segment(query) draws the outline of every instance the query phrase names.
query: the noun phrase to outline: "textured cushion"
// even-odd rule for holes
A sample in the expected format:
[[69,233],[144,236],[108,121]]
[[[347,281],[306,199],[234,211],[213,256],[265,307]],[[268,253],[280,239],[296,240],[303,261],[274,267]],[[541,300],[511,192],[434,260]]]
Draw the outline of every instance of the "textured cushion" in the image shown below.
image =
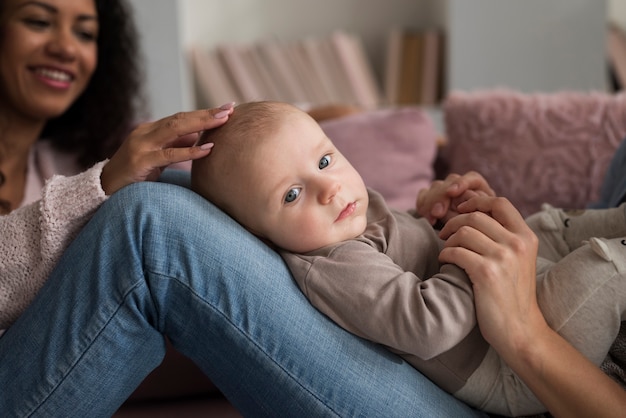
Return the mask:
[[446,158],[451,172],[463,173],[473,169],[484,175],[497,193],[510,199],[525,217],[539,210],[542,203],[546,202],[558,207],[581,208],[598,198],[599,189],[612,156],[626,133],[626,94],[568,92],[524,94],[508,90],[456,92],[449,95],[444,104],[444,121],[448,142]]
[[366,184],[381,193],[391,207],[403,210],[413,208],[419,188],[428,187],[434,176],[433,164],[436,154],[437,133],[429,116],[417,107],[401,107],[369,111],[320,122],[320,124],[329,137],[363,177]]

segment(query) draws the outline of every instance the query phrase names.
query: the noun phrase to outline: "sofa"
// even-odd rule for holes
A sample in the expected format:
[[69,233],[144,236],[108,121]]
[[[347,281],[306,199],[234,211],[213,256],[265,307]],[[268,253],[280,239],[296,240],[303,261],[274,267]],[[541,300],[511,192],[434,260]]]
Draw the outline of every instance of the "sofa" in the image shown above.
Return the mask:
[[[451,92],[441,105],[442,123],[437,127],[430,113],[419,107],[402,107],[353,112],[334,118],[324,117],[320,124],[339,149],[363,176],[366,184],[381,192],[392,207],[403,210],[412,208],[418,190],[429,185],[434,178],[442,178],[450,172],[461,173],[474,170],[482,174],[498,194],[509,198],[525,216],[538,211],[544,202],[560,207],[581,208],[599,197],[599,189],[612,155],[626,135],[626,94],[611,94],[600,92],[565,92],[528,94],[505,89],[469,92]],[[117,413],[115,417],[236,417],[240,415],[190,361],[169,347],[164,362],[141,385]]]

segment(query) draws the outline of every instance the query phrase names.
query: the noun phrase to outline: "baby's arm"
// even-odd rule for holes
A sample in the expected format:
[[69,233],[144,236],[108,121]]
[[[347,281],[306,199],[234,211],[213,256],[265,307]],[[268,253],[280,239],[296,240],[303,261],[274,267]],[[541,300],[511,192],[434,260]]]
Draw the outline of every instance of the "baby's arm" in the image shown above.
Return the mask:
[[425,218],[433,225],[439,221],[445,224],[450,219],[458,214],[457,206],[470,198],[478,195],[491,196],[495,196],[495,192],[491,188],[484,177],[475,171],[471,171],[463,175],[453,174],[448,175],[445,180],[438,180],[433,182],[429,188],[420,190],[416,202],[416,210],[419,215]]
[[451,265],[444,266],[431,277],[421,278],[410,272],[404,271],[385,254],[374,250],[366,244],[353,241],[334,252],[332,256],[316,258],[304,277],[293,276],[313,305],[345,329],[364,338],[387,346],[400,352],[412,354],[424,360],[431,359],[458,345],[477,325],[475,315],[471,282],[459,267]]

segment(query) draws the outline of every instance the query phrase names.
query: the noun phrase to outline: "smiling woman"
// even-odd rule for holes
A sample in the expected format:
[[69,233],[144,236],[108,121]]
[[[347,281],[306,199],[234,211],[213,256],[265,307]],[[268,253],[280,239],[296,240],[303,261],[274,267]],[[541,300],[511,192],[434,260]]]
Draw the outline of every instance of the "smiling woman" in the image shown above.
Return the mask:
[[15,117],[38,119],[40,124],[63,113],[84,91],[96,68],[97,52],[98,18],[94,3],[65,1],[66,5],[50,3],[9,1],[6,5],[8,18],[5,28],[5,37],[13,41],[3,45],[3,78],[6,83],[8,99],[14,101],[16,105],[14,112]]
[[211,149],[194,145],[199,132],[221,125],[226,121],[232,107],[183,113],[139,126],[130,133],[135,117],[135,95],[139,88],[135,29],[123,0],[5,0],[0,3],[0,159],[2,215],[0,221],[3,238],[0,245],[0,329],[10,325],[32,299],[63,250],[82,226],[108,195],[131,183],[155,179],[170,164],[207,156]]
[[[129,22],[126,7],[120,2],[84,0],[2,0],[0,4],[0,129],[0,170],[5,181],[0,187],[0,213],[7,213],[16,208],[37,199],[44,179],[60,169],[54,162],[45,164],[36,159],[28,171],[29,157],[37,159],[42,148],[71,154],[72,163],[68,164],[66,156],[61,172],[67,174],[86,168],[111,155],[136,120],[140,94],[138,50],[134,26]],[[36,171],[41,165],[57,167],[45,173]],[[110,89],[111,84],[119,87]]]

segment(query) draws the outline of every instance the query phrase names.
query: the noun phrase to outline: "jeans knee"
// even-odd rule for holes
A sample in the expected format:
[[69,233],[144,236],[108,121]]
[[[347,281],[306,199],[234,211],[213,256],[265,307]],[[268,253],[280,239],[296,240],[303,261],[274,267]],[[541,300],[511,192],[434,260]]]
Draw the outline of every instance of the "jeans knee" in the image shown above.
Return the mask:
[[102,210],[111,214],[109,215],[122,214],[127,217],[129,216],[138,220],[145,215],[156,216],[161,216],[170,221],[177,216],[182,216],[194,210],[194,208],[202,198],[187,188],[177,185],[159,182],[150,182],[146,181],[132,184],[123,188],[111,196]]

